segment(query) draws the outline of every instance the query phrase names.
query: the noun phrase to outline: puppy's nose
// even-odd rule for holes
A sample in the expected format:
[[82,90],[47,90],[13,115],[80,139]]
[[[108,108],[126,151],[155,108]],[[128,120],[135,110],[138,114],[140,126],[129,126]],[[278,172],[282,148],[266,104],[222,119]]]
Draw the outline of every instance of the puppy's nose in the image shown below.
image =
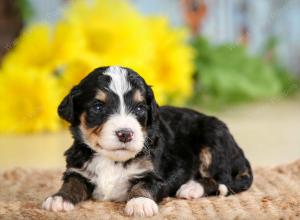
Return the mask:
[[132,140],[133,132],[131,129],[121,129],[117,131],[116,130],[116,134],[119,140],[120,141],[124,143],[129,142]]

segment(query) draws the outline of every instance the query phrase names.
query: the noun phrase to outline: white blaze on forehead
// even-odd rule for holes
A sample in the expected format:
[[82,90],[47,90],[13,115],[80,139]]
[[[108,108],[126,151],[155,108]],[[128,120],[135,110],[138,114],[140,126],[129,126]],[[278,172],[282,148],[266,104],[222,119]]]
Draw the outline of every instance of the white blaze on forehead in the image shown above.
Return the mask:
[[104,73],[104,75],[107,75],[111,77],[111,81],[109,86],[110,90],[111,90],[118,95],[120,102],[120,113],[123,114],[125,113],[125,109],[124,94],[130,90],[131,88],[131,86],[128,80],[127,79],[127,70],[123,68],[116,66],[110,66]]

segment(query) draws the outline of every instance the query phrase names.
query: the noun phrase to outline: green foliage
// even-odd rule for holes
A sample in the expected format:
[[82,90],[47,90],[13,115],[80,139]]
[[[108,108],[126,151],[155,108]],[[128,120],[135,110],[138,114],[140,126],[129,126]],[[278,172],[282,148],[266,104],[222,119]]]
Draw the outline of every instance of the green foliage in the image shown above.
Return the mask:
[[226,44],[218,46],[211,45],[206,39],[200,37],[194,40],[193,45],[196,51],[196,59],[195,57],[196,69],[195,94],[192,101],[195,104],[205,105],[207,107],[218,107],[231,104],[261,99],[269,98],[282,95],[294,82],[286,70],[273,63],[268,63],[264,61],[262,57],[248,55],[246,50],[247,49],[240,45]]
[[21,15],[23,20],[27,22],[28,21],[31,19],[34,14],[34,11],[32,6],[29,0],[16,0],[15,2],[17,7],[19,8]]

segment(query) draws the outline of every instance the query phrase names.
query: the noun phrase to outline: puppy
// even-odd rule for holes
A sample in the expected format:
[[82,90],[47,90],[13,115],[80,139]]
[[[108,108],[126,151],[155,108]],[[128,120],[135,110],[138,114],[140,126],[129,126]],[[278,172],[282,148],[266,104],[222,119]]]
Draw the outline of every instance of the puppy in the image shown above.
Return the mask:
[[70,123],[70,128],[74,141],[73,145],[65,152],[66,160],[66,170],[63,175],[63,185],[57,193],[47,198],[43,204],[43,208],[54,211],[68,211],[74,208],[75,204],[88,199],[126,202],[125,214],[131,216],[152,216],[158,213],[158,207],[157,203],[167,196],[175,196],[186,199],[195,199],[210,195],[219,195],[224,196],[240,192],[249,188],[253,179],[251,168],[248,161],[230,133],[226,125],[215,117],[208,116],[189,109],[168,106],[158,107],[153,94],[151,87],[147,85],[143,78],[131,69],[115,66],[97,68],[71,90],[58,107],[59,116]]

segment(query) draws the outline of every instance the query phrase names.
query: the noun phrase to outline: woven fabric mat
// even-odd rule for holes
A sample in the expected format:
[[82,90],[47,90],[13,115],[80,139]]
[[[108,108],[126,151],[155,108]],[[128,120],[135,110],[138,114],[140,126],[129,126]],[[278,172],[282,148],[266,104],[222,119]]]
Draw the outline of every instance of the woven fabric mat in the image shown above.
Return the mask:
[[[249,191],[226,197],[208,197],[190,201],[172,198],[166,198],[159,204],[160,210],[159,215],[148,219],[185,219],[189,220],[198,219],[232,219],[236,220],[245,219],[300,219],[300,159],[296,162],[271,168],[263,168],[259,167],[254,170],[254,183]],[[74,210],[68,213],[58,213],[48,212],[41,209],[41,204],[44,198],[56,192],[59,188],[61,184],[61,175],[62,171],[56,170],[30,170],[17,168],[0,172],[0,219],[97,219],[131,219],[123,215],[124,203],[102,202],[89,201],[78,204]]]

